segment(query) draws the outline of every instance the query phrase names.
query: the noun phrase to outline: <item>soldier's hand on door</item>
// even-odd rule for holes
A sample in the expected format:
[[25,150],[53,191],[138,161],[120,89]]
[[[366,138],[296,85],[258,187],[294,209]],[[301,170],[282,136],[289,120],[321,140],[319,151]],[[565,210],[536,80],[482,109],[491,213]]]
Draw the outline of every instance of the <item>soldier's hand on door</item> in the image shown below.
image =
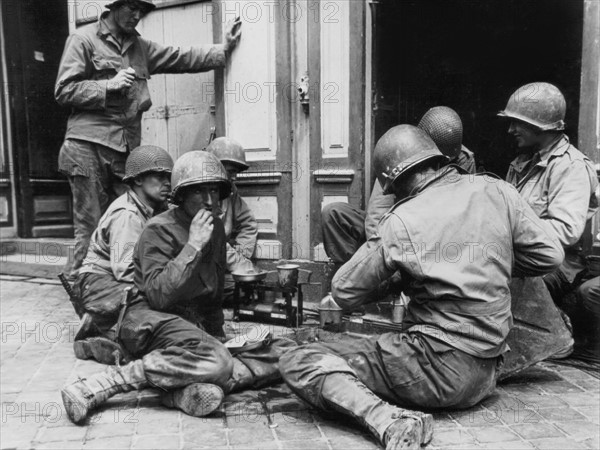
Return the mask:
[[201,208],[192,220],[189,233],[188,243],[198,250],[202,250],[209,241],[210,241],[214,227],[213,222],[213,216],[211,212],[203,208]]
[[242,24],[240,17],[239,16],[233,21],[228,22],[225,35],[225,48],[226,52],[231,52],[237,45],[241,37],[242,32],[241,28]]
[[135,70],[130,67],[129,68],[120,70],[117,75],[108,81],[107,86],[107,90],[112,92],[119,91],[125,89],[129,89],[133,84],[135,80]]

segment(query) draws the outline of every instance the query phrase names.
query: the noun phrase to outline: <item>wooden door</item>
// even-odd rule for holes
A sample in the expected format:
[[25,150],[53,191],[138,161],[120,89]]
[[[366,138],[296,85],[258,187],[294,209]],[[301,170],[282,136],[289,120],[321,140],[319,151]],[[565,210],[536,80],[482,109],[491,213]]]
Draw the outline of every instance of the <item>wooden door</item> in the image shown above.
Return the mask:
[[327,257],[322,246],[321,223],[321,209],[327,204],[334,202],[346,202],[364,210],[365,110],[365,44],[364,40],[365,2],[347,0],[321,2],[309,1],[308,39],[309,71],[311,81],[310,104],[310,203],[312,259],[318,261],[326,261]]
[[226,135],[237,140],[244,146],[250,169],[238,176],[237,184],[241,194],[255,214],[259,231],[256,258],[274,260],[293,257],[292,222],[292,186],[295,172],[292,154],[292,134],[290,93],[293,88],[290,82],[289,31],[290,22],[285,20],[285,2],[255,2],[223,0],[212,2],[212,8],[215,42],[221,42],[225,24],[239,16],[243,23],[243,36],[238,47],[232,54],[225,71],[217,72],[216,87],[217,136]]
[[[39,3],[33,0],[7,0],[1,2],[4,38],[5,76],[4,93],[8,100],[3,115],[10,118],[10,128],[5,126],[5,140],[10,138],[13,155],[9,171],[3,170],[7,180],[14,181],[8,187],[16,191],[18,233],[20,237],[69,236],[73,234],[70,189],[67,181],[58,171],[57,163],[58,155],[65,133],[68,110],[60,107],[54,99],[54,84],[63,47],[68,34],[67,3],[59,2],[49,8],[40,8]],[[8,207],[1,202],[0,211]]]

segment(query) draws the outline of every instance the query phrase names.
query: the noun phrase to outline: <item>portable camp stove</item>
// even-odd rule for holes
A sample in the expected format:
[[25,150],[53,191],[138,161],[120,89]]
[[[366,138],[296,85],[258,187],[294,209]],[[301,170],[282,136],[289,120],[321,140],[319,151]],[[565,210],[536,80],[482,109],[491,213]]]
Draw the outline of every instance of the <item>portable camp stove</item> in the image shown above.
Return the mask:
[[[278,282],[269,282],[262,280],[248,282],[236,281],[234,291],[234,321],[249,321],[273,324],[289,327],[297,327],[302,325],[303,305],[302,283],[295,287],[281,287]],[[273,292],[276,298],[280,294],[283,298],[277,298],[273,301],[267,301],[266,292]],[[294,306],[294,298],[296,298],[296,306]]]

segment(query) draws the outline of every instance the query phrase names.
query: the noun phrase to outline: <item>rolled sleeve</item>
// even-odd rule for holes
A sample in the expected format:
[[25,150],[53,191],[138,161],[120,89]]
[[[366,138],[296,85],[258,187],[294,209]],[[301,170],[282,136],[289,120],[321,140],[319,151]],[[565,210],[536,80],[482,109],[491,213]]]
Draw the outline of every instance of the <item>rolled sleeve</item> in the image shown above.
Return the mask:
[[85,41],[81,36],[75,35],[71,35],[67,40],[59,68],[55,89],[55,97],[58,103],[62,106],[68,106],[80,109],[93,110],[103,110],[106,108],[107,80],[91,80],[92,70],[90,58],[91,50],[86,48]]
[[559,267],[565,257],[563,248],[556,235],[551,229],[549,224],[538,218],[533,210],[520,196],[517,191],[513,189],[511,202],[513,206],[512,231],[514,257],[513,276],[539,276],[551,272]]
[[138,239],[142,232],[143,227],[143,223],[137,214],[133,212],[120,214],[110,226],[110,235],[109,239],[111,256],[110,261],[111,269],[116,280],[132,283],[134,274],[133,261],[133,252]]
[[205,249],[197,250],[192,246],[186,243],[177,255],[173,255],[173,243],[170,236],[152,226],[147,226],[142,233],[137,247],[136,254],[140,267],[143,285],[141,289],[145,294],[152,309],[167,311],[173,308],[179,300],[202,296],[206,287],[206,283],[202,283],[202,270],[197,267],[202,264]]
[[557,235],[563,247],[570,247],[576,244],[582,236],[586,223],[590,201],[591,186],[585,162],[578,159],[556,167],[550,178],[548,196],[549,204],[546,212],[539,217],[546,221],[552,228]]
[[339,306],[346,310],[350,310],[374,300],[381,284],[387,280],[394,274],[395,270],[392,265],[392,260],[385,247],[381,237],[375,236],[361,246],[351,259],[339,269],[332,281],[332,294]]
[[214,45],[196,46],[188,48],[165,46],[140,38],[140,43],[146,47],[148,56],[148,66],[151,74],[160,73],[169,73],[202,72],[224,67],[226,60],[225,46],[221,44]]
[[385,214],[395,203],[395,197],[393,194],[385,195],[379,182],[376,180],[368,203],[366,216],[365,217],[365,230],[366,238],[368,239],[376,234],[379,222]]
[[256,220],[250,209],[244,200],[237,194],[233,206],[235,215],[234,220],[231,243],[243,258],[251,258],[254,253],[257,241],[258,229]]

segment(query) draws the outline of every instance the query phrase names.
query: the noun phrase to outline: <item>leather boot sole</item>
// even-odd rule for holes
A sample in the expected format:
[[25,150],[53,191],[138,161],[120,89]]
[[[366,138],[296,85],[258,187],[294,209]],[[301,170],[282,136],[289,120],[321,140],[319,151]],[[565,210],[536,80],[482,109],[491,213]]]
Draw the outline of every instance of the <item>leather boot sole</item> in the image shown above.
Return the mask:
[[71,385],[62,389],[61,392],[62,401],[66,411],[69,418],[73,423],[78,424],[85,420],[88,414],[89,410],[84,403],[80,402],[77,397],[76,393],[70,391],[75,388]]
[[386,450],[418,450],[424,442],[426,437],[426,433],[423,420],[415,417],[416,418],[402,418],[393,423],[386,431]]
[[213,384],[201,383],[193,383],[183,388],[175,390],[162,394],[161,399],[164,406],[178,408],[190,416],[199,417],[203,417],[210,414],[219,408],[224,398],[223,390],[220,387]]
[[123,364],[127,362],[123,355],[123,352],[119,344],[109,339],[102,337],[94,337],[83,340],[77,340],[72,344],[76,358],[84,360],[93,359],[103,364],[110,365],[116,364],[118,359],[119,364]]

